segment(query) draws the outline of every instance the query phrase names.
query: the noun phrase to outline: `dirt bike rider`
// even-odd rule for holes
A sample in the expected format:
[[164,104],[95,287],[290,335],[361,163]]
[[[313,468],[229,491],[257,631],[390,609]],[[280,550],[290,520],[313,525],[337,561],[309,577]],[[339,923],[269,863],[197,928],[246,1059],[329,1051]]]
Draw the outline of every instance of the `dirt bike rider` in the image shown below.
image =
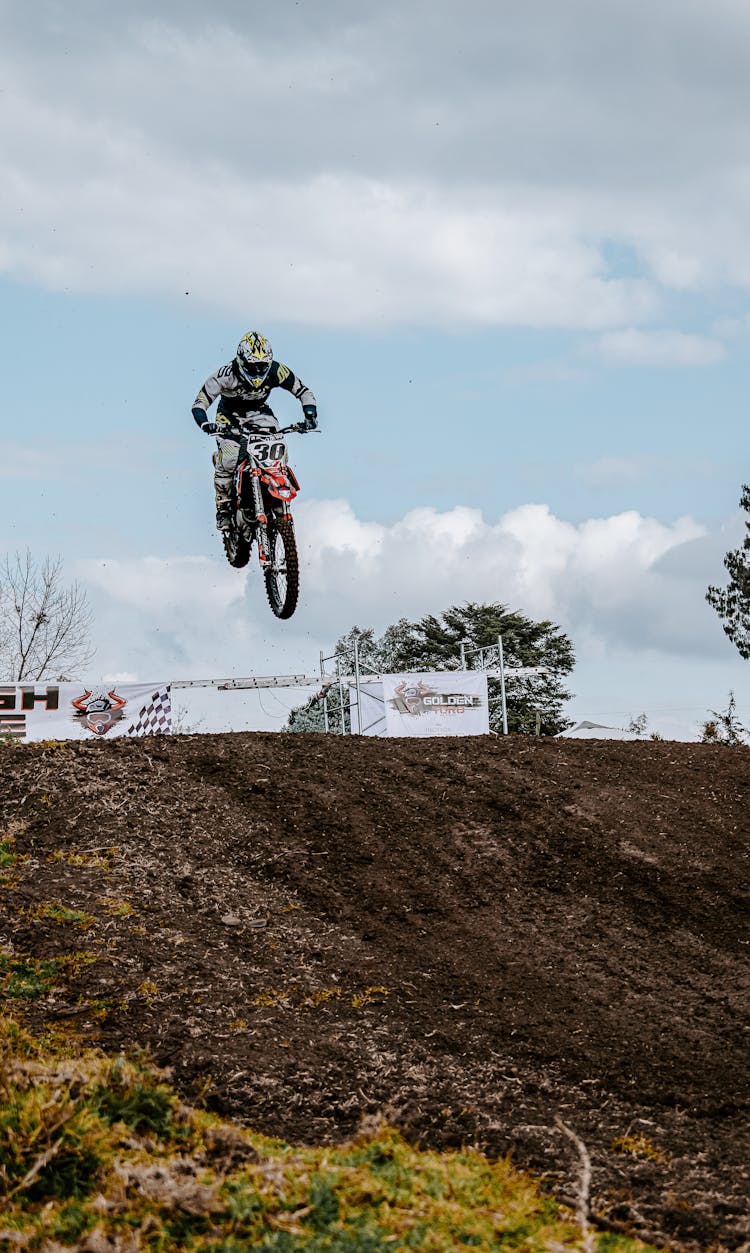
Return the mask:
[[[231,526],[231,497],[232,481],[239,450],[239,435],[230,433],[232,428],[250,426],[271,431],[278,429],[279,424],[267,402],[270,392],[278,386],[292,393],[301,403],[304,415],[304,430],[311,431],[317,429],[317,405],[312,391],[286,366],[274,359],[270,343],[259,331],[249,331],[240,341],[234,359],[219,369],[206,380],[195,399],[192,409],[193,418],[202,431],[217,437],[217,451],[213,454],[217,529],[223,530]],[[214,422],[209,420],[207,411],[216,398],[220,397]]]

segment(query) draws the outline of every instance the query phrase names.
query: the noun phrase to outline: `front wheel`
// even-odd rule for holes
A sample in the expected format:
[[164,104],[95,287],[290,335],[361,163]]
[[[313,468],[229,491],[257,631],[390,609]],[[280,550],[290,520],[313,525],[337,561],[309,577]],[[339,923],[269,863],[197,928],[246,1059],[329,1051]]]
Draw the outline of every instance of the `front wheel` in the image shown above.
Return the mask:
[[271,609],[277,618],[286,619],[292,617],[297,604],[299,588],[299,572],[298,557],[292,519],[290,515],[269,518],[268,531],[268,542],[269,546],[268,561],[264,568],[266,592]]

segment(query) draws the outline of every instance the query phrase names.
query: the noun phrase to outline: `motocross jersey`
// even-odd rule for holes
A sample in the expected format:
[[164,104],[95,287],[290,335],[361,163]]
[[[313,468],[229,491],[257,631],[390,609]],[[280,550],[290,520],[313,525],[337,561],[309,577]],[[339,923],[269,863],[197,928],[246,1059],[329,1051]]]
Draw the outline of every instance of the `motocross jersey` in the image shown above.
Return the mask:
[[285,364],[273,360],[267,375],[256,387],[245,381],[239,373],[233,360],[218,370],[206,380],[195,399],[192,410],[194,419],[199,426],[207,420],[207,409],[220,396],[217,412],[217,422],[233,420],[248,424],[259,416],[270,420],[262,425],[270,425],[277,420],[267,402],[271,391],[280,386],[298,399],[304,408],[316,406],[315,395]]

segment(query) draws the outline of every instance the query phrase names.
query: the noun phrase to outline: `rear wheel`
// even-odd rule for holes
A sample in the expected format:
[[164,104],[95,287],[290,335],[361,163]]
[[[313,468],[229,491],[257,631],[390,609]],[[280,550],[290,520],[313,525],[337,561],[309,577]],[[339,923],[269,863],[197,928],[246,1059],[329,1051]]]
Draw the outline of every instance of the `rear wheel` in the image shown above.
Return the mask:
[[222,539],[225,552],[228,561],[234,568],[241,568],[247,565],[250,554],[250,543],[239,532],[236,526],[232,523],[232,527],[222,530]]
[[292,519],[290,515],[270,516],[268,527],[269,559],[264,568],[266,591],[271,609],[276,616],[282,619],[290,618],[294,612],[297,604],[299,587],[298,557]]

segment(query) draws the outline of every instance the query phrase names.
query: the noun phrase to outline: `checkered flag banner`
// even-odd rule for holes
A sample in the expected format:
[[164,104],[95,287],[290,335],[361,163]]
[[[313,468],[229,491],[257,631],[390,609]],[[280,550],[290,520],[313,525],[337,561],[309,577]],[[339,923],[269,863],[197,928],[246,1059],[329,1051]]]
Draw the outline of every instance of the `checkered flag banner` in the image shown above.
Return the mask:
[[149,702],[142,707],[137,717],[127,728],[124,735],[131,736],[146,736],[172,733],[171,688],[167,686],[154,691]]

